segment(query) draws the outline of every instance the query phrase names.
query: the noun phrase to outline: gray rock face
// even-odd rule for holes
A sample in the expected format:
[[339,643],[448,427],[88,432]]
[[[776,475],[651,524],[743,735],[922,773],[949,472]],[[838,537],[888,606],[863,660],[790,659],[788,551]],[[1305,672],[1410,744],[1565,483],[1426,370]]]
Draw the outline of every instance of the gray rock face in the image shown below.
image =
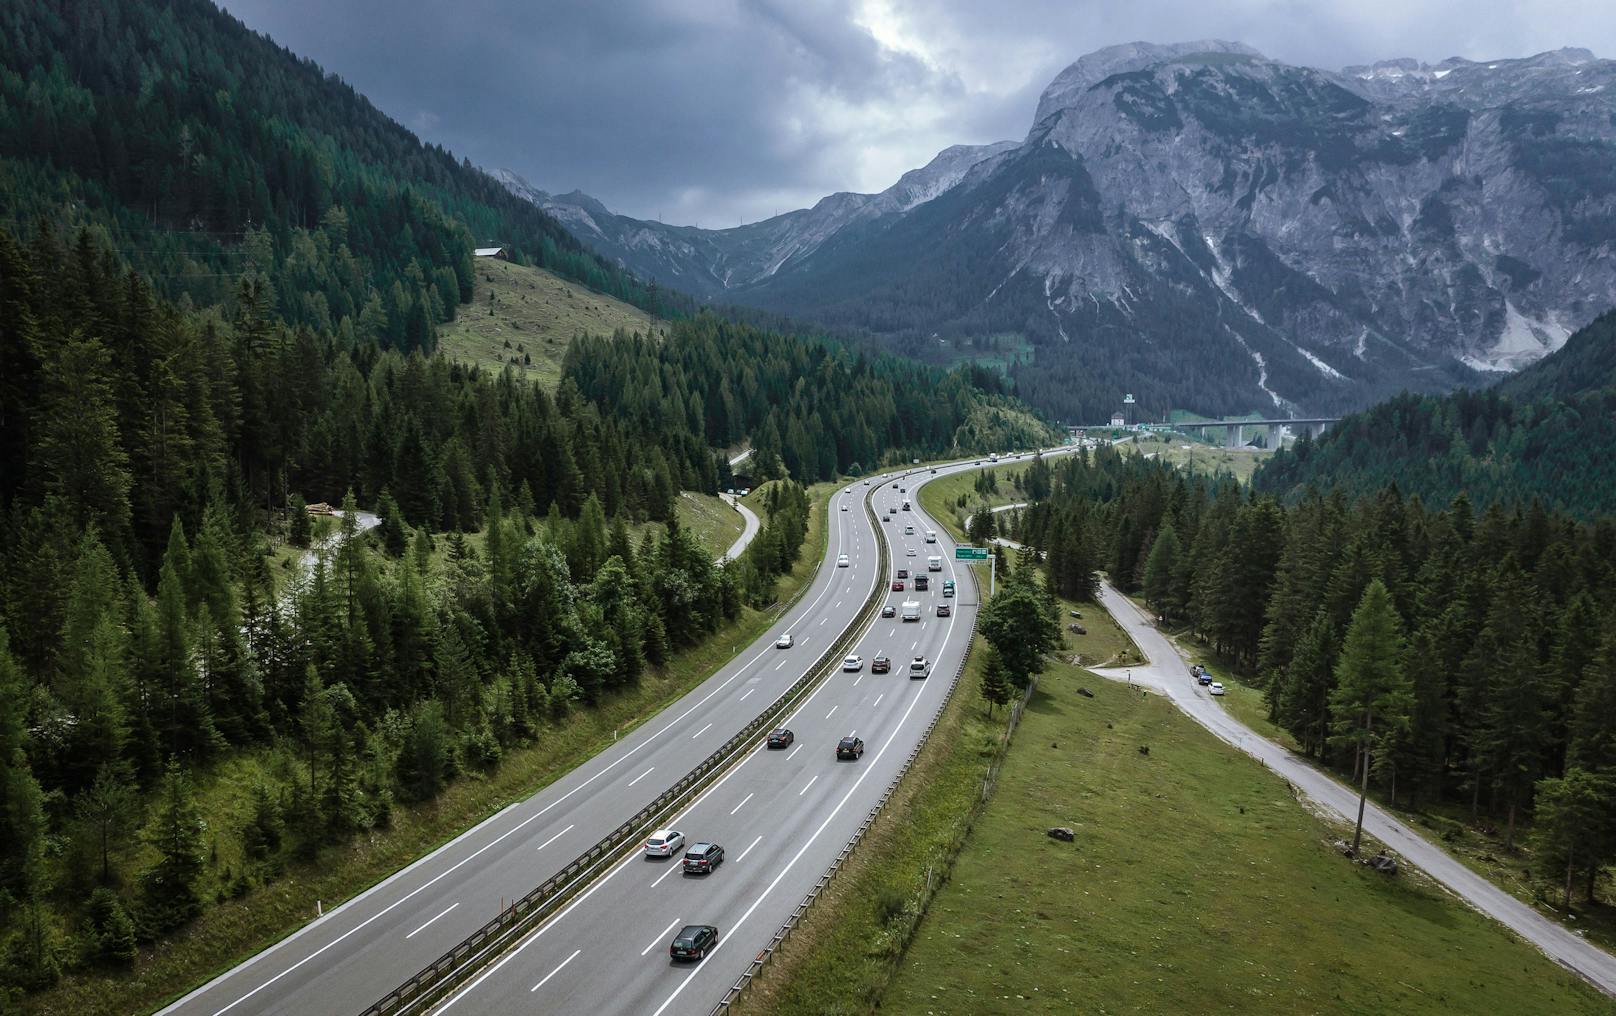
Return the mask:
[[1141,43],[1108,48],[1080,59],[1050,83],[1023,142],[948,149],[880,195],[836,194],[809,208],[736,229],[711,231],[626,220],[582,196],[530,194],[596,248],[638,272],[700,296],[754,305],[885,337],[901,352],[941,360],[988,355],[1006,363],[1026,396],[1070,420],[1106,419],[1126,390],[1148,411],[1332,411],[1355,407],[1400,389],[1439,390],[1517,369],[1545,355],[1616,300],[1616,64],[1576,49],[1492,62],[1395,60],[1333,72],[1281,64],[1239,44],[1213,41],[1161,46]]

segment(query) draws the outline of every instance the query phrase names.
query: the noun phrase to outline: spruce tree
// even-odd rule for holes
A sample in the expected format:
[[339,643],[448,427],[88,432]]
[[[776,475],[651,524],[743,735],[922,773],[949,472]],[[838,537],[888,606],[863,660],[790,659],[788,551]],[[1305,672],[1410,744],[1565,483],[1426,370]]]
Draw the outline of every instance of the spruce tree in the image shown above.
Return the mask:
[[183,925],[201,911],[203,901],[201,885],[205,861],[203,847],[204,824],[196,804],[189,775],[175,759],[169,759],[149,836],[150,845],[160,854],[158,860],[141,875],[142,904],[141,922],[148,937],[163,933]]
[[1334,743],[1353,748],[1358,756],[1361,775],[1359,804],[1351,852],[1356,855],[1361,844],[1363,818],[1370,776],[1392,738],[1407,725],[1412,705],[1412,689],[1403,668],[1403,627],[1384,584],[1378,578],[1370,581],[1352,617],[1335,670],[1337,685],[1330,695]]

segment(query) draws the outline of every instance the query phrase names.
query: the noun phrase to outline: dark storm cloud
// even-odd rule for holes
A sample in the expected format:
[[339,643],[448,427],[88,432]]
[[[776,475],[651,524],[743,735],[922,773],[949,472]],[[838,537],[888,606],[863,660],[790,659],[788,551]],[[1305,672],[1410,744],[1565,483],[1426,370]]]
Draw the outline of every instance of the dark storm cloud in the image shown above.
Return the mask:
[[1067,63],[1101,46],[1134,40],[1167,41],[1211,37],[1244,41],[1276,58],[1330,68],[1402,55],[1428,60],[1517,56],[1570,44],[1616,55],[1616,5],[1550,0],[1342,0],[1317,4],[1296,0],[1131,0],[1125,3],[1096,0],[630,0],[596,3],[495,0],[425,3],[408,0],[225,0],[226,7],[250,25],[351,82],[384,110],[422,135],[488,168],[508,167],[549,191],[581,188],[627,214],[719,227],[808,204],[832,190],[879,190],[947,145],[1022,137],[1042,87]]

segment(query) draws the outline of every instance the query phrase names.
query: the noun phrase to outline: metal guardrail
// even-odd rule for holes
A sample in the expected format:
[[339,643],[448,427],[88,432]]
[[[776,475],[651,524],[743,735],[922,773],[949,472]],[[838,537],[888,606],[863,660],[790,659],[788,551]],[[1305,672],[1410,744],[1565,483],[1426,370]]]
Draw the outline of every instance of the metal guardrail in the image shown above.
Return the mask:
[[[425,1013],[495,957],[504,953],[600,875],[628,845],[638,841],[709,786],[723,771],[746,754],[795,704],[798,699],[831,674],[844,653],[877,610],[886,591],[887,541],[866,493],[864,500],[867,515],[877,536],[878,577],[862,608],[834,643],[784,693],[720,747],[625,822],[433,962],[362,1011],[361,1016],[413,1016]],[[791,602],[800,599],[807,586]]]
[[[710,1016],[724,1016],[757,978],[847,860],[884,808],[916,761],[959,686],[967,662],[974,647],[977,621],[980,611],[980,590],[978,585],[978,612],[973,616],[965,651],[962,655],[953,680],[920,738],[880,798],[870,810],[834,860],[765,946],[712,1010]],[[993,779],[1021,712],[1034,689],[1030,686],[1012,712],[1011,722],[996,754],[996,761],[989,769]],[[988,794],[989,785],[985,782],[983,798]]]

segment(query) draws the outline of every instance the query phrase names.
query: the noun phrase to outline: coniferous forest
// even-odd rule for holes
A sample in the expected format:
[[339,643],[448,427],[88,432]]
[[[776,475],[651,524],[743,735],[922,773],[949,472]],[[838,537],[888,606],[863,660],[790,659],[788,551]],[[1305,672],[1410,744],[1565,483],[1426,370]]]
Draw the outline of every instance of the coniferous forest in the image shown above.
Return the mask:
[[1593,899],[1605,868],[1616,860],[1616,544],[1616,518],[1583,523],[1535,502],[1524,508],[1480,510],[1462,493],[1446,504],[1428,504],[1389,485],[1365,496],[1309,491],[1291,506],[1228,480],[1190,476],[1104,447],[1091,455],[1027,468],[1022,481],[1051,490],[1050,496],[1021,514],[1014,535],[1041,551],[1050,581],[1064,596],[1087,597],[1102,569],[1117,587],[1140,598],[1170,626],[1186,629],[1263,690],[1271,720],[1290,733],[1303,750],[1348,777],[1358,777],[1361,714],[1349,679],[1362,661],[1351,659],[1355,628],[1379,633],[1373,645],[1390,653],[1369,763],[1371,786],[1399,806],[1457,814],[1497,828],[1508,848],[1530,815],[1536,849],[1533,869],[1558,899],[1563,885],[1575,884],[1577,897]]

